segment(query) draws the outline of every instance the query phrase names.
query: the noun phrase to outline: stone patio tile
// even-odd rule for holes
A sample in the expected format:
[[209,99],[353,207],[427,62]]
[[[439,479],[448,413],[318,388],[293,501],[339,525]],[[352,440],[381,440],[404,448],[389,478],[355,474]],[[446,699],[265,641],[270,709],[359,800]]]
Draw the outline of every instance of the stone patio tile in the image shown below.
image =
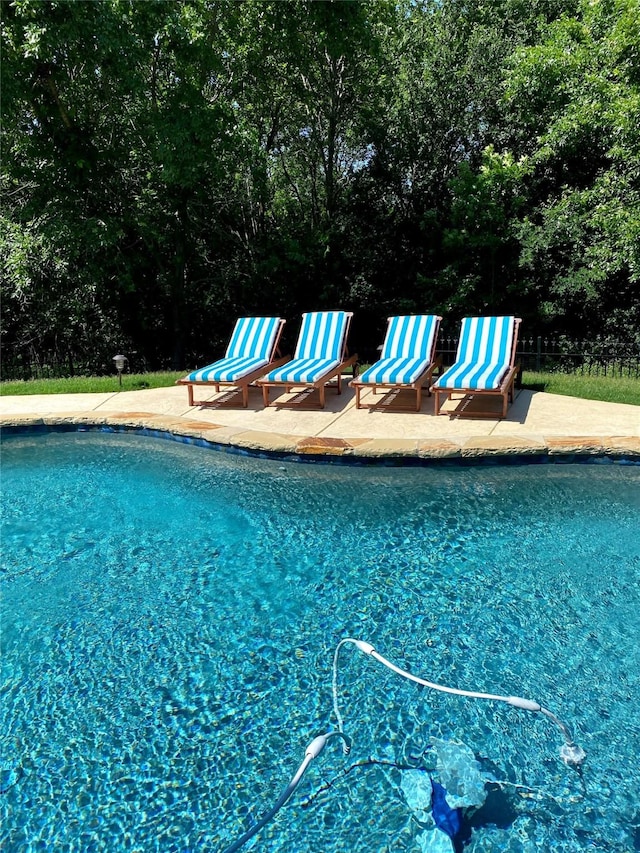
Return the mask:
[[268,432],[246,431],[242,432],[236,431],[232,432],[226,429],[220,432],[230,433],[228,443],[238,447],[254,450],[281,453],[293,453],[297,452],[297,443],[300,439],[296,436],[292,436]]
[[345,439],[339,438],[307,437],[298,440],[295,451],[301,454],[344,455],[347,451],[351,451],[352,447]]
[[24,413],[11,414],[3,415],[0,422],[0,427],[8,427],[31,426],[45,425],[44,417],[40,415]]
[[602,437],[586,436],[550,436],[546,438],[549,455],[571,454],[584,455],[595,455],[604,453],[604,441]]
[[466,440],[462,447],[462,457],[515,455],[525,455],[546,454],[548,446],[542,441],[527,437],[505,436],[481,436]]
[[418,442],[417,450],[420,457],[437,459],[448,458],[453,458],[461,456],[462,448],[461,444],[446,440],[440,439],[425,439]]
[[604,452],[608,454],[624,454],[634,456],[640,456],[640,437],[630,436],[613,436],[615,437],[603,438],[603,442]]
[[414,439],[386,438],[377,438],[363,441],[355,448],[353,455],[371,457],[393,457],[412,456],[414,457],[418,455],[418,440]]

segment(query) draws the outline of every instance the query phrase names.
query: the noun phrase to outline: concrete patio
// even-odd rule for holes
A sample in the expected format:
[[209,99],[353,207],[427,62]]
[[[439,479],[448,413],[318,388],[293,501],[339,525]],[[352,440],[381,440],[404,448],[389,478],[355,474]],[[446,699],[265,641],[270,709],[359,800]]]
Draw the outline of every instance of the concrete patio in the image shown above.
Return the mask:
[[186,388],[179,387],[96,394],[8,396],[0,397],[0,427],[77,425],[143,428],[203,439],[214,444],[276,453],[388,458],[401,456],[429,458],[531,455],[592,455],[640,459],[640,407],[584,400],[520,389],[506,419],[458,417],[455,412],[462,403],[447,403],[447,415],[433,415],[433,398],[424,396],[421,411],[408,411],[412,398],[394,398],[364,394],[361,401],[374,407],[356,410],[353,391],[345,385],[342,395],[329,388],[325,410],[318,408],[317,395],[282,394],[265,410],[259,389],[250,389],[249,408],[242,408],[239,393],[213,394],[209,388],[196,388],[196,406],[188,407]]

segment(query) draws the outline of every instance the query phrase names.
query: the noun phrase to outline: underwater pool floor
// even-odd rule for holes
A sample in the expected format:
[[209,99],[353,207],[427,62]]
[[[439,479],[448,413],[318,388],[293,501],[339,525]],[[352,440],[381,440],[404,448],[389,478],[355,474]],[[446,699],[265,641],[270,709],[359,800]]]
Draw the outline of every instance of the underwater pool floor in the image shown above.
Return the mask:
[[486,804],[467,818],[468,851],[629,851],[640,849],[640,716],[640,536],[640,466],[613,465],[539,465],[478,468],[353,468],[240,457],[140,436],[91,433],[12,436],[3,442],[2,538],[3,574],[0,841],[3,851],[223,851],[272,804],[297,767],[311,738],[337,725],[332,705],[331,665],[336,644],[346,636],[366,640],[399,666],[427,679],[460,688],[519,695],[538,700],[565,721],[588,756],[580,774],[560,761],[561,735],[547,719],[495,703],[440,694],[401,680],[349,646],[340,654],[340,708],[354,749],[345,757],[336,739],[312,765],[289,803],[246,849],[277,851],[422,851],[438,849],[442,834],[416,806],[409,781],[438,775],[433,744],[465,744],[486,787]]

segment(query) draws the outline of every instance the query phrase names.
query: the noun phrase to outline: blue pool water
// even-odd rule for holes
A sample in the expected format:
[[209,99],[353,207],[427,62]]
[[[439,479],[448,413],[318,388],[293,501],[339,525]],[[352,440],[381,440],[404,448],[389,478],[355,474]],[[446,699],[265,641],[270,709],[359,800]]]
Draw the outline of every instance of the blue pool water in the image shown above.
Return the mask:
[[631,851],[640,849],[640,533],[640,466],[575,465],[400,469],[308,465],[233,456],[140,436],[85,434],[10,437],[2,446],[3,554],[0,844],[4,851],[222,851],[268,809],[300,764],[310,739],[336,725],[332,710],[331,668],[334,649],[343,636],[369,640],[387,659],[425,678],[456,687],[535,698],[567,723],[588,757],[581,774],[561,763],[559,730],[546,718],[502,705],[435,693],[402,680],[350,646],[342,648],[339,675],[340,706],[354,750],[345,758],[336,738],[311,766],[291,801],[246,849],[277,851],[426,851],[444,839],[406,793],[411,768],[434,769],[432,739],[464,743],[474,754],[490,795],[481,811],[468,815],[469,851]]

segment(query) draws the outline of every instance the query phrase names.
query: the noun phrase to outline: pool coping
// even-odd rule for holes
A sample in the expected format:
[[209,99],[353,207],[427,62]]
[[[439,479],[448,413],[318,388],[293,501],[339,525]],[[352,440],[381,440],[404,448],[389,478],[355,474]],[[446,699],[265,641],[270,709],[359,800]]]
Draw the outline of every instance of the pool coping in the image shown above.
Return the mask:
[[459,440],[439,438],[347,438],[293,435],[252,430],[149,412],[113,412],[98,414],[94,411],[40,414],[26,413],[0,416],[0,429],[9,435],[31,432],[102,430],[116,432],[134,432],[168,438],[227,451],[308,461],[378,463],[390,462],[427,464],[431,462],[495,462],[594,461],[599,460],[640,464],[640,437],[626,435],[614,436],[543,436],[539,438],[503,435],[464,437]]

